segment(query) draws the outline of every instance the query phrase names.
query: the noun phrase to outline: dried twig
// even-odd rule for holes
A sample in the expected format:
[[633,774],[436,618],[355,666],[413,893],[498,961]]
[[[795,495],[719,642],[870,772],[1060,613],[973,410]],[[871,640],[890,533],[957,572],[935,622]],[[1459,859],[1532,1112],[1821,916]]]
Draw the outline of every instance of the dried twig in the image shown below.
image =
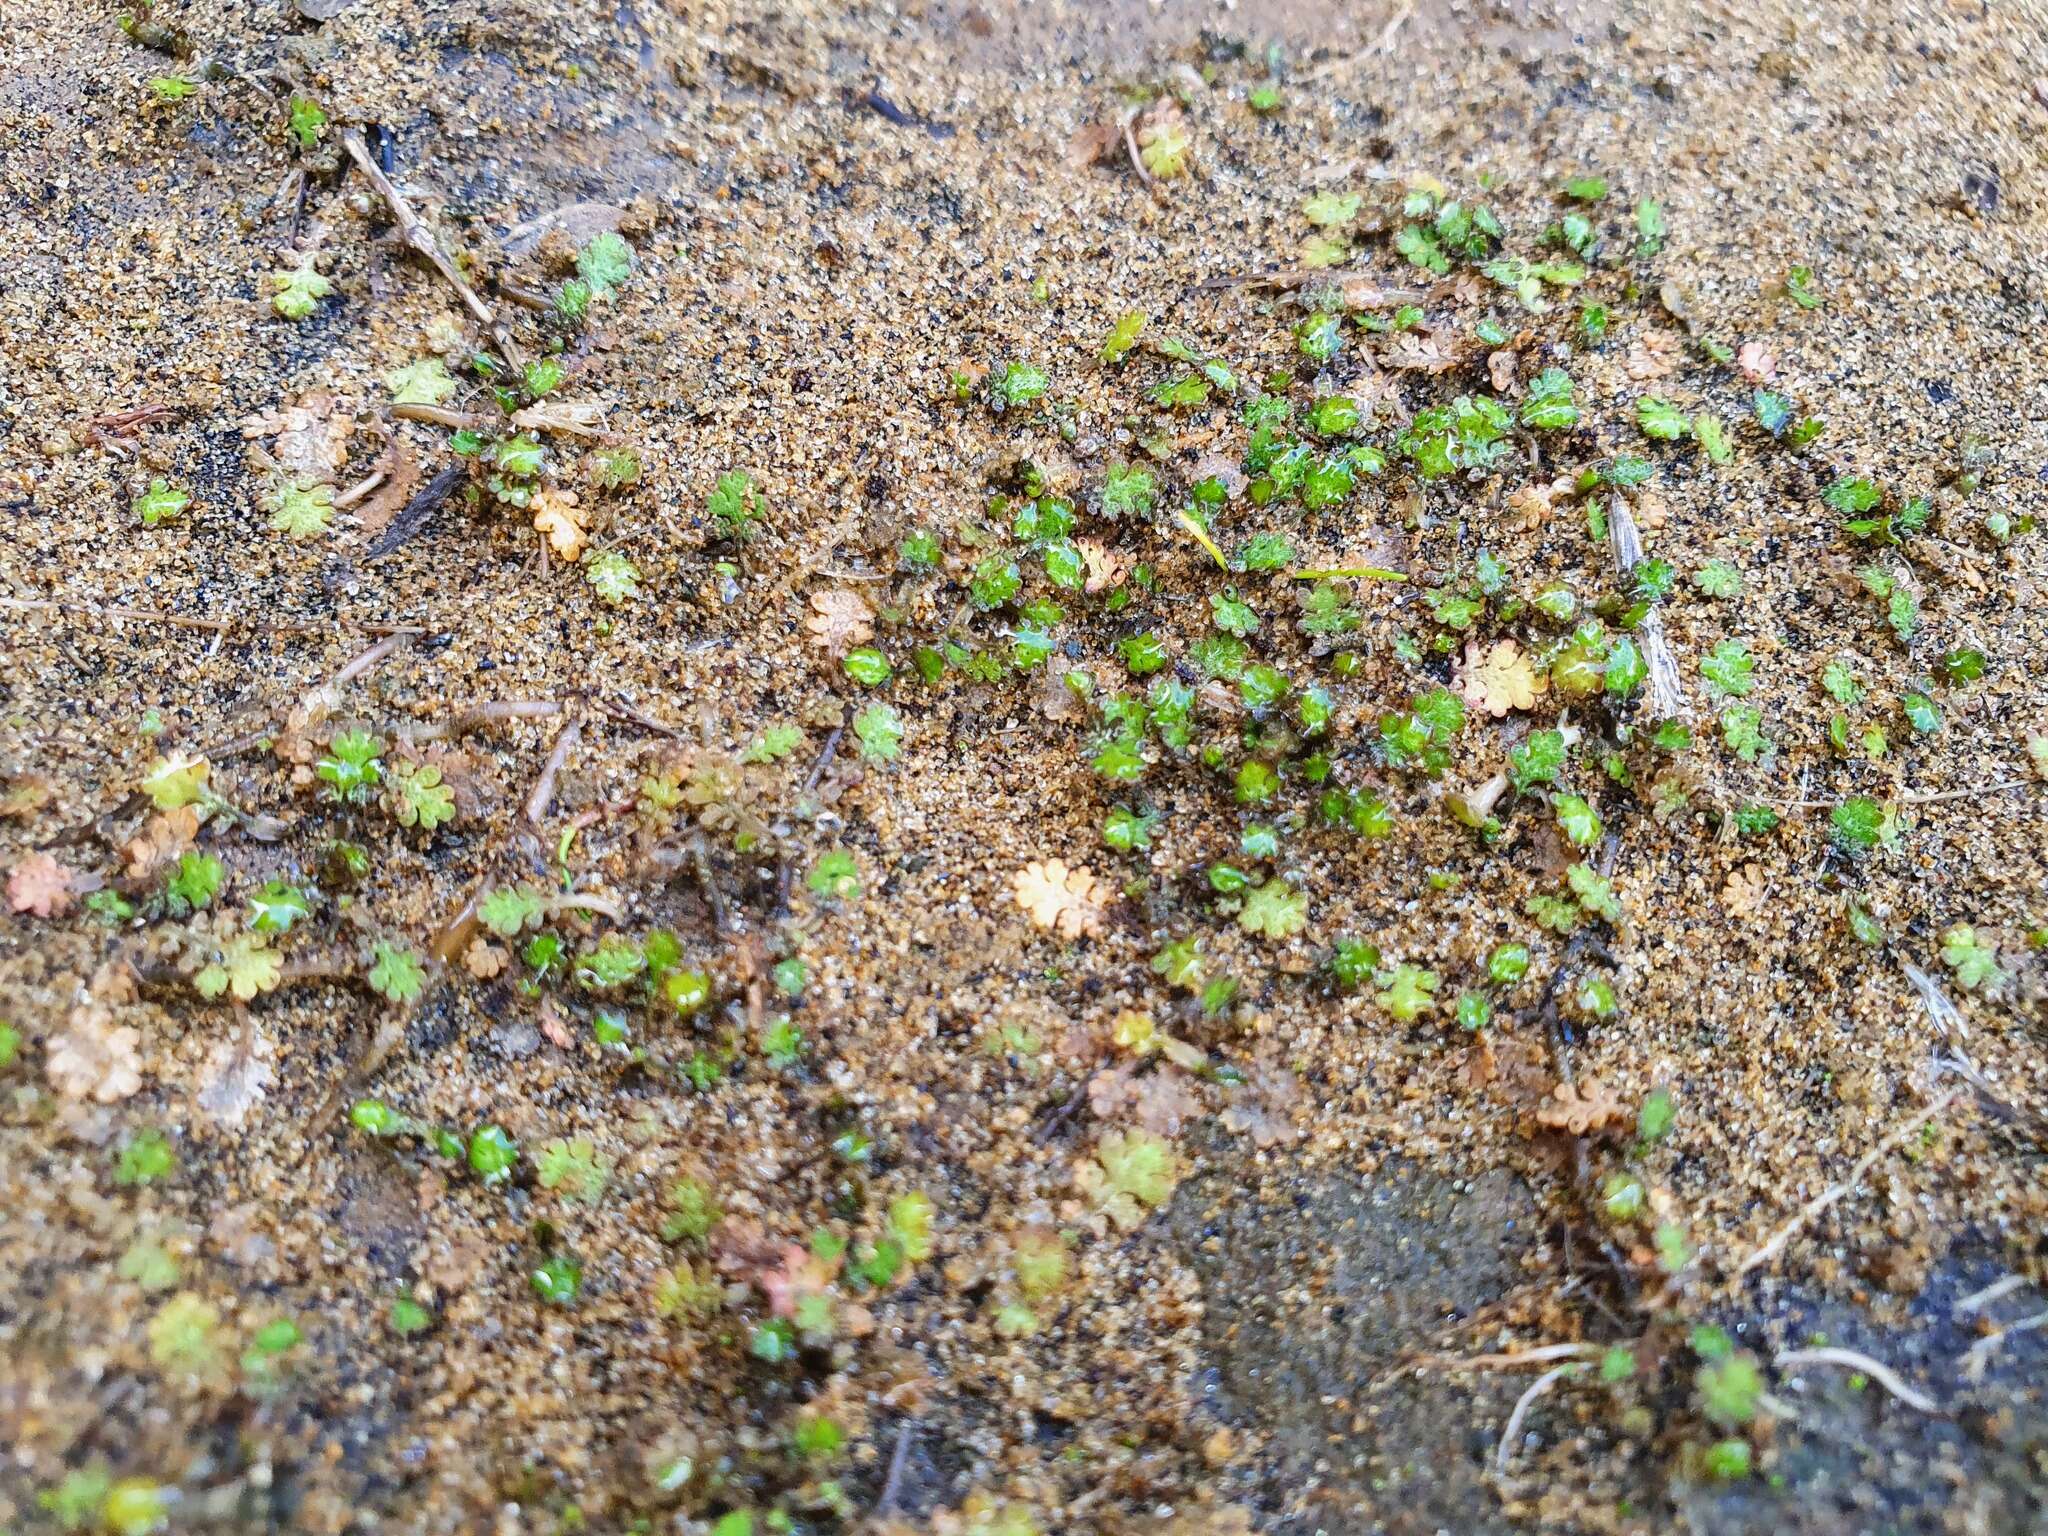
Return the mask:
[[400,510],[384,533],[372,545],[364,558],[371,561],[380,560],[396,550],[424,526],[433,513],[467,475],[466,467],[459,462],[442,469]]
[[800,794],[806,796],[814,790],[835,753],[844,732],[844,726],[835,726],[829,734],[801,789]]
[[1575,1361],[1556,1366],[1536,1379],[1517,1401],[1501,1437],[1495,1459],[1496,1475],[1505,1475],[1510,1461],[1514,1442],[1528,1413],[1536,1401],[1559,1382],[1583,1368]]
[[658,735],[672,739],[680,737],[681,733],[675,729],[660,722],[621,701],[597,699],[595,703],[597,708],[611,717]]
[[1976,786],[1939,792],[1932,792],[1908,790],[1899,795],[1900,802],[1906,804],[1932,804],[1971,799],[2012,790],[2037,787],[2035,781],[2014,779],[1988,785]]
[[[1692,717],[1679,681],[1679,672],[1669,646],[1656,605],[1652,604],[1638,625],[1648,676],[1650,701],[1654,718],[1688,720]],[[1619,497],[1611,498],[1608,511],[1611,556],[1620,574],[1627,577],[1643,559],[1640,533],[1625,502]]]
[[447,428],[451,430],[480,429],[488,424],[485,417],[440,406],[414,402],[393,404],[388,410],[392,417]]
[[526,357],[491,307],[482,300],[441,252],[432,235],[369,152],[360,134],[352,129],[345,132],[342,140],[348,153],[390,207],[405,244],[430,263],[454,289],[475,318],[492,335],[505,359],[516,369],[524,370]]
[[1951,1090],[1889,1133],[1859,1159],[1845,1180],[1831,1186],[1804,1206],[1768,1240],[1739,1265],[1731,1280],[1731,1285],[1737,1284],[1749,1273],[1774,1259],[1797,1233],[1854,1190],[1866,1173],[1883,1157],[1907,1140],[1925,1124],[1949,1108],[1961,1095],[1961,1090]]
[[1831,1364],[1862,1372],[1883,1387],[1895,1398],[1922,1413],[1939,1414],[1940,1406],[1930,1397],[1907,1384],[1891,1367],[1864,1353],[1840,1347],[1817,1347],[1779,1352],[1773,1362],[1780,1370],[1792,1370],[1811,1365]]
[[907,1467],[909,1449],[914,1437],[916,1423],[914,1419],[905,1421],[899,1429],[886,1478],[874,1511],[876,1517],[884,1516],[891,1511],[899,1495]]
[[579,714],[566,721],[560,732],[525,807],[527,822],[536,827],[542,824],[554,798],[558,776],[581,735],[583,721]]

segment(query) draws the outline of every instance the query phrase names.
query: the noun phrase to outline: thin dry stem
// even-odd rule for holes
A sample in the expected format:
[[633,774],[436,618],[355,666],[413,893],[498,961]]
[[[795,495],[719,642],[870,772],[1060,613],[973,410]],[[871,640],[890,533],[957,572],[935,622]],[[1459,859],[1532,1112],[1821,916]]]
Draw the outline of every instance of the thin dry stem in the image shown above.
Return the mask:
[[1398,33],[1414,13],[1415,6],[1412,0],[1397,10],[1369,47],[1355,54],[1321,65],[1299,77],[1304,84],[1338,78],[1350,73],[1369,59],[1389,51]]
[[457,737],[489,725],[520,720],[548,718],[561,713],[563,706],[555,700],[503,700],[478,702],[462,706],[446,719],[415,726],[399,726],[394,733],[403,741],[414,744]]
[[1879,1160],[1907,1140],[1925,1124],[1949,1108],[1961,1095],[1961,1090],[1952,1090],[1889,1133],[1859,1159],[1846,1179],[1830,1187],[1800,1209],[1798,1213],[1737,1267],[1730,1285],[1738,1285],[1747,1274],[1774,1259],[1801,1230],[1853,1191],[1861,1180]]
[[474,291],[441,253],[432,235],[401,194],[376,163],[359,133],[349,129],[342,137],[347,152],[390,207],[405,244],[433,266],[440,276],[451,285],[475,318],[491,333],[505,359],[516,369],[524,369],[527,359],[493,309]]

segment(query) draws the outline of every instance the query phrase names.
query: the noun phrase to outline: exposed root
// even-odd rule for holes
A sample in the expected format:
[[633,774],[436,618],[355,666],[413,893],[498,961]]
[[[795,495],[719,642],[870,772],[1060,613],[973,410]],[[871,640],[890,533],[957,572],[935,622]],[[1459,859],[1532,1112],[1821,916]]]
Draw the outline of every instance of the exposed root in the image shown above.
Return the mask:
[[1124,113],[1119,122],[1120,133],[1132,168],[1149,193],[1155,197],[1159,196],[1159,184],[1143,163],[1142,153],[1135,134],[1135,123],[1142,109],[1135,107]]
[[562,769],[581,736],[583,722],[579,715],[568,720],[560,732],[525,807],[527,822],[537,828],[543,823],[554,798],[557,780]]
[[409,644],[416,631],[403,631],[388,635],[355,657],[324,682],[307,691],[287,715],[285,726],[287,732],[296,734],[326,718],[339,706],[342,691],[352,682],[371,671],[395,651]]
[[1517,1401],[1504,1430],[1497,1450],[1494,1469],[1497,1475],[1505,1475],[1512,1456],[1513,1445],[1530,1410],[1537,1401],[1561,1381],[1582,1368],[1576,1361],[1554,1367],[1536,1379]]
[[387,477],[385,470],[375,469],[354,485],[334,495],[331,504],[335,509],[344,510],[371,494]]
[[1924,1414],[1938,1414],[1942,1411],[1935,1400],[1906,1383],[1893,1369],[1875,1358],[1857,1351],[1836,1347],[1818,1347],[1780,1352],[1774,1358],[1774,1363],[1780,1370],[1794,1370],[1805,1366],[1826,1364],[1840,1366],[1861,1372],[1877,1383],[1898,1400]]
[[2048,1326],[2048,1309],[2025,1317],[1973,1344],[1963,1357],[1961,1374],[1973,1384],[1980,1382],[1993,1354],[2013,1335],[2035,1331]]
[[1527,1351],[1511,1353],[1495,1353],[1472,1356],[1422,1356],[1413,1364],[1440,1370],[1473,1370],[1512,1369],[1559,1360],[1588,1360],[1596,1358],[1604,1352],[1603,1346],[1584,1341],[1538,1346]]
[[1952,1315],[1960,1317],[1974,1314],[2015,1291],[2023,1288],[2029,1283],[2025,1276],[2017,1274],[2010,1274],[1959,1300],[1952,1305]]

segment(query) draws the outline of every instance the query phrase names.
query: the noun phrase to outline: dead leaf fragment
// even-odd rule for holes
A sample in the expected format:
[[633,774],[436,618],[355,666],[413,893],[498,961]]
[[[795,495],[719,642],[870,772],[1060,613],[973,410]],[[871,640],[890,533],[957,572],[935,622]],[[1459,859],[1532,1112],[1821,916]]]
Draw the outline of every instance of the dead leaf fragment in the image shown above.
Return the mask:
[[1537,1110],[1534,1117],[1539,1125],[1579,1137],[1632,1124],[1632,1117],[1608,1087],[1597,1078],[1587,1077],[1575,1085],[1560,1082],[1553,1090],[1550,1101]]
[[73,896],[73,873],[47,852],[39,851],[28,855],[16,865],[7,882],[7,896],[11,911],[46,918],[60,915],[70,906]]
[[1675,371],[1681,359],[1683,344],[1670,332],[1650,331],[1640,336],[1631,346],[1625,361],[1625,371],[1632,380],[1642,381],[1664,377]]
[[1093,594],[1113,587],[1122,579],[1124,562],[1117,552],[1100,540],[1085,538],[1076,541],[1076,546],[1082,556],[1086,569],[1084,591]]
[[1381,362],[1393,369],[1439,374],[1456,367],[1459,362],[1454,350],[1448,348],[1435,336],[1407,332],[1402,334],[1381,354]]
[[197,806],[185,806],[151,817],[138,836],[130,840],[123,848],[127,874],[131,879],[146,880],[176,861],[196,840],[200,824]]
[[1112,120],[1091,120],[1080,127],[1069,139],[1065,147],[1064,158],[1069,166],[1076,169],[1085,169],[1097,163],[1122,141],[1118,124]]
[[1736,365],[1744,380],[1753,383],[1765,383],[1774,379],[1777,367],[1777,361],[1774,354],[1760,342],[1752,340],[1743,343],[1738,349],[1736,355]]
[[845,589],[829,589],[813,593],[809,600],[815,614],[804,622],[815,641],[832,657],[842,656],[852,647],[863,643],[873,636],[872,613],[858,593]]
[[1013,885],[1016,899],[1037,926],[1058,931],[1061,936],[1070,939],[1098,934],[1103,926],[1102,909],[1107,899],[1107,888],[1084,867],[1069,869],[1061,859],[1033,861],[1015,875]]
[[558,557],[569,562],[578,561],[587,541],[586,513],[579,507],[577,494],[568,490],[548,489],[537,492],[532,499],[532,520],[534,528],[545,537],[549,546]]
[[0,792],[0,819],[26,819],[44,807],[53,798],[54,790],[49,781],[36,776],[25,776],[10,783],[4,792]]
[[1721,892],[1722,903],[1733,916],[1744,919],[1752,918],[1761,910],[1768,892],[1767,878],[1759,866],[1753,863],[1738,867],[1729,876]]
[[1467,641],[1461,690],[1468,705],[1498,718],[1513,710],[1527,710],[1533,707],[1537,696],[1544,691],[1548,680],[1537,673],[1513,639],[1502,639],[1483,653],[1478,641]]
[[331,484],[348,456],[347,443],[353,429],[352,411],[340,408],[341,402],[327,392],[312,392],[294,404],[286,404],[269,413],[253,415],[242,422],[243,438],[252,442],[265,437],[275,437],[268,454],[278,468],[299,481]]
[[111,1012],[98,1004],[86,1003],[72,1010],[66,1030],[49,1041],[45,1071],[52,1085],[66,1097],[110,1104],[134,1095],[141,1087],[138,1029],[114,1026]]

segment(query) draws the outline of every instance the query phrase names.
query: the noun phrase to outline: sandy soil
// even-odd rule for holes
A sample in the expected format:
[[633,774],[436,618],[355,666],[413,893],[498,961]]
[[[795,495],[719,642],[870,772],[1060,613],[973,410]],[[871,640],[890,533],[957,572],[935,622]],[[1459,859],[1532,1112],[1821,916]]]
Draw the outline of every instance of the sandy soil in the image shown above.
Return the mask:
[[[25,0],[0,41],[0,136],[11,258],[1,284],[1,1018],[20,1038],[0,1072],[0,1528],[485,1530],[776,1529],[1235,1531],[2042,1529],[2048,879],[2040,511],[2047,500],[2048,14],[2037,5],[1450,7],[1152,6],[535,4],[156,5],[183,57],[137,45],[102,10]],[[1546,514],[1521,493],[1621,453],[1656,466],[1625,502],[1678,585],[1658,607],[1698,739],[1659,756],[1648,707],[1563,699],[1466,721],[1441,782],[1385,763],[1378,718],[1470,673],[1463,642],[1559,638],[1525,607],[1447,631],[1424,594],[1500,558],[1514,593],[1616,591],[1610,550],[1565,490]],[[1297,350],[1298,292],[1239,279],[1300,266],[1314,193],[1356,190],[1372,211],[1426,177],[1493,206],[1523,255],[1566,210],[1565,177],[1602,175],[1599,341],[1476,280],[1436,283],[1365,228],[1341,277],[1421,286],[1452,371],[1398,371],[1393,338],[1360,328],[1320,367]],[[462,359],[492,339],[393,234],[389,208],[340,145],[354,129],[530,353],[559,340],[566,400],[601,407],[599,437],[541,433],[590,543],[638,568],[638,595],[614,607],[515,510],[461,492],[385,558],[370,555],[396,505],[455,459],[445,427],[391,417],[390,372],[445,354],[455,412],[500,419]],[[1397,415],[1569,366],[1585,419],[1566,437],[1519,433],[1500,467],[1421,485],[1396,461],[1334,509],[1262,507],[1238,487],[1242,402],[1155,408],[1168,336],[1256,381],[1290,369],[1295,407],[1344,392]],[[1375,841],[1323,824],[1307,757],[1219,686],[1196,709],[1221,771],[1158,748],[1135,789],[1091,772],[1098,725],[1059,674],[1132,692],[1117,641],[1156,633],[1185,679],[1226,587],[1258,609],[1257,656],[1331,694],[1330,782],[1384,796],[1394,827]],[[1617,907],[1565,940],[1528,915],[1575,860],[1539,792],[1484,842],[1445,810],[1560,716],[1586,732],[1564,785],[1597,804]],[[546,920],[571,957],[662,931],[712,988],[702,1011],[532,967],[464,919],[485,891],[581,892]],[[1357,582],[1358,630],[1332,646],[1296,627],[1305,581],[1217,569],[1172,514],[1220,473],[1219,547],[1284,531],[1298,568],[1396,566],[1407,582]],[[1020,610],[975,611],[970,578],[1000,548],[1064,609],[1039,673],[919,680],[919,646],[1008,652]],[[356,725],[454,787],[455,821],[431,831],[329,796],[315,766]],[[1009,530],[1027,457],[1134,583],[1057,593]],[[195,991],[267,881],[313,893],[274,988],[244,1004]],[[1084,164],[1075,140],[1167,88],[1184,96],[1192,169],[1149,192],[1118,141]],[[619,224],[633,271],[576,329],[504,296],[555,292],[596,219]],[[1934,523],[1896,549],[1857,543],[1820,493],[1845,475],[1934,501]],[[1328,972],[1345,936],[1442,977],[1434,1008],[1407,1022]],[[350,1122],[363,1098],[462,1138],[496,1124],[522,1153],[509,1179]],[[1700,660],[1742,641],[1771,753],[1729,751]],[[272,529],[267,454],[362,498],[305,541]],[[1731,351],[1751,341],[1823,436],[1802,453],[1766,439]],[[826,593],[854,594],[894,676],[864,688],[809,627]],[[1209,875],[1224,860],[1307,897],[1301,932],[1259,937]],[[1638,433],[1634,402],[1649,391],[1734,427],[1730,463]],[[1732,1425],[1712,1417],[1710,1325],[1760,1363],[1770,1400]],[[1019,872],[1055,859],[1098,880],[1049,932],[1017,902]],[[138,789],[158,759],[209,764],[197,841]],[[1451,1017],[1506,942],[1534,956],[1478,1036]],[[1238,991],[1205,1007],[1152,959],[1189,936]],[[1829,814],[1854,795],[1897,813],[1889,847],[1844,854]],[[165,907],[166,849],[222,861],[206,912]],[[1171,1174],[1106,1210],[1102,1151],[1158,1150]],[[766,526],[739,546],[707,509],[731,471],[757,484]],[[1573,1343],[1588,1347],[1502,1437],[1540,1367],[1465,1363]],[[303,321],[276,313],[270,274],[310,259],[332,287]],[[1110,466],[1152,468],[1154,516],[1101,516]],[[1875,560],[1919,600],[1905,641],[1855,572]],[[901,755],[869,758],[853,722],[879,700],[901,716]],[[991,386],[1017,360],[1050,375],[1044,400],[991,410]],[[1149,851],[1103,846],[1117,803],[1161,812]],[[416,997],[377,996],[379,946],[425,962]],[[1288,763],[1272,806],[1234,803],[1244,759]],[[133,503],[158,478],[192,497],[182,516],[144,527]],[[1102,338],[1131,309],[1153,318],[1129,360],[1104,364]],[[724,1219],[678,1233],[676,1182],[708,1192]],[[1955,927],[1969,925],[2003,978],[1968,987]],[[303,154],[284,129],[294,91],[330,118]],[[1612,1093],[1574,1126],[1548,1124],[1563,1085]],[[1662,205],[1664,248],[1632,255],[1637,198]],[[1638,1139],[1638,1107],[1661,1088],[1677,1107],[1668,1135]],[[638,483],[598,490],[594,456],[637,451]],[[536,1271],[581,1265],[573,1301],[537,1295]],[[857,893],[812,877],[833,850],[853,855]],[[1822,1338],[1864,1362],[1773,1362]],[[1844,707],[1821,682],[1838,660],[1868,691]],[[576,239],[520,226],[586,203]],[[1752,1472],[1716,1478],[1709,1447],[1741,1443]],[[741,761],[773,726],[798,728],[781,758]],[[930,573],[898,557],[919,529],[942,545]],[[1743,589],[1710,597],[1691,578],[1718,559]],[[1925,692],[1941,728],[1917,733],[1897,701]],[[1278,827],[1277,854],[1240,854],[1246,824]],[[1783,824],[1738,837],[1733,810],[1759,804]],[[200,89],[164,104],[147,82],[179,71]],[[1588,976],[1613,988],[1611,1017],[1576,1001]],[[785,1013],[803,1050],[763,1049]]]

